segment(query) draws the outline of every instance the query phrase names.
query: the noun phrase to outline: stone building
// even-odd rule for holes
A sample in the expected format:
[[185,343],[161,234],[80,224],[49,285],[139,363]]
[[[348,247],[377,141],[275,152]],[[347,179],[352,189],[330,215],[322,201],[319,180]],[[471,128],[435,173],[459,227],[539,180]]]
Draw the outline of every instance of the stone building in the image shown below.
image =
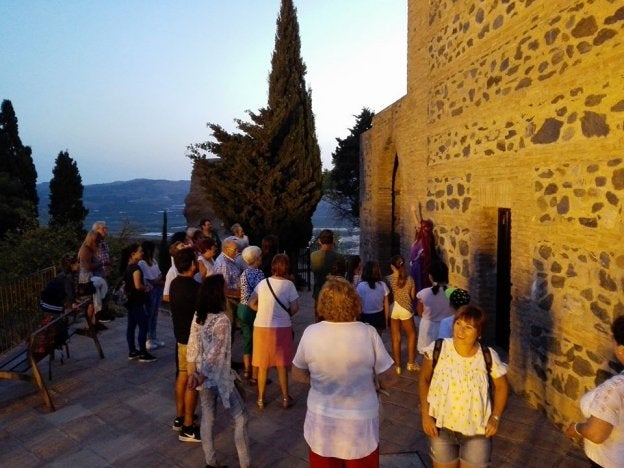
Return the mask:
[[408,0],[408,58],[406,95],[375,116],[372,129],[362,136],[361,251],[363,258],[389,259],[393,248],[408,254],[419,209],[434,223],[436,243],[451,272],[451,284],[466,288],[490,314],[489,340],[508,350],[512,388],[559,423],[579,417],[578,398],[614,371],[609,325],[613,318],[624,313],[624,227],[622,210],[624,190],[624,3],[616,0],[577,1],[563,0]]

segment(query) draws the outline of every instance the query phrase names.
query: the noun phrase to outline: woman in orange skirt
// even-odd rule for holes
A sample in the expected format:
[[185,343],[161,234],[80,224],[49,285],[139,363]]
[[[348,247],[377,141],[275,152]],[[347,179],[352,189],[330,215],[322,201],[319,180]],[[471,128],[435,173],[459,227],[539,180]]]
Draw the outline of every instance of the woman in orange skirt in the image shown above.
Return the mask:
[[288,279],[289,269],[289,260],[286,254],[276,254],[272,261],[272,276],[258,283],[249,301],[248,305],[257,312],[254,323],[253,338],[254,347],[252,358],[252,365],[258,368],[258,396],[257,405],[261,410],[264,406],[264,396],[268,369],[276,366],[282,397],[282,408],[292,407],[293,401],[288,392],[288,382],[287,367],[291,366],[294,353],[293,338],[291,317],[299,310],[298,294],[294,284]]

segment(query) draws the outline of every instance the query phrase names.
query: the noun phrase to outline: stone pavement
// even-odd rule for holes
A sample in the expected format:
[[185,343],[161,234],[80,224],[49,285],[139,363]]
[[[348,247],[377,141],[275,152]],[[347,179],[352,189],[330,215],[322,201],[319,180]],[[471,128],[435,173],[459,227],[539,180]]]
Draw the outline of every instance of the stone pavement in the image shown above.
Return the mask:
[[[174,417],[173,386],[175,375],[173,336],[168,312],[162,308],[158,328],[167,346],[153,352],[159,359],[153,363],[128,362],[125,338],[126,318],[120,318],[108,324],[109,329],[99,334],[106,358],[100,360],[90,339],[77,335],[70,339],[70,357],[62,365],[58,359],[53,364],[53,379],[48,386],[58,411],[49,413],[35,388],[26,382],[0,381],[0,466],[13,467],[48,466],[102,467],[205,466],[201,444],[179,442],[171,424]],[[571,444],[552,423],[517,396],[512,395],[495,441],[492,467],[587,467],[579,448]],[[282,410],[276,376],[272,369],[270,376],[275,382],[267,387],[267,405],[262,413],[255,406],[256,392],[250,386],[246,398],[250,416],[249,429],[253,464],[258,467],[307,467],[307,446],[302,435],[307,387],[293,381],[289,386],[297,404],[289,410]],[[427,441],[421,429],[416,375],[405,372],[398,385],[383,397],[383,414],[380,449],[382,467],[431,467],[427,454]],[[215,434],[215,441],[220,462],[232,466],[238,466],[229,416],[220,410]],[[301,312],[293,319],[297,337],[314,320],[311,293],[303,291]],[[240,348],[240,337],[236,336],[234,353]]]

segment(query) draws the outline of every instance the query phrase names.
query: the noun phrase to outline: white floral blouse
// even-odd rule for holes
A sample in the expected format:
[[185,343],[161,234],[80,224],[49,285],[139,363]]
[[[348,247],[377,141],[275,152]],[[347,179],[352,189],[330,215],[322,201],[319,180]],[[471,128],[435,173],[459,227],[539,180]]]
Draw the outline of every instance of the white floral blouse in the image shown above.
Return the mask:
[[203,326],[197,323],[197,314],[193,317],[187,348],[187,362],[194,362],[197,372],[205,377],[202,387],[206,389],[212,389],[218,393],[225,408],[229,408],[230,395],[234,388],[235,375],[231,368],[231,322],[223,312],[218,314],[208,314]]
[[[439,358],[432,377],[427,399],[430,405],[429,414],[436,419],[436,427],[445,428],[470,436],[479,434],[483,436],[488,419],[491,414],[491,403],[488,394],[488,381],[484,358],[480,347],[475,355],[468,357],[463,357],[456,352],[452,338],[446,338],[443,343]],[[492,359],[491,375],[494,380],[507,373],[507,368],[494,350],[490,348]],[[432,359],[435,342],[424,349],[425,359]]]

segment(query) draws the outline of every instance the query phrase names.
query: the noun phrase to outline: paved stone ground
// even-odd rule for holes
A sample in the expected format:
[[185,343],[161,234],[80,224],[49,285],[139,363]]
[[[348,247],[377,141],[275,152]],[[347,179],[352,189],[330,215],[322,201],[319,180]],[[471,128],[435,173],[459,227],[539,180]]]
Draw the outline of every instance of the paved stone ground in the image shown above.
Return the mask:
[[[170,426],[174,417],[173,388],[175,373],[173,338],[169,314],[163,308],[159,321],[159,331],[167,346],[153,352],[160,359],[152,364],[128,361],[125,340],[126,318],[119,318],[109,324],[109,329],[99,334],[106,358],[100,360],[90,339],[76,335],[71,338],[70,349],[71,357],[62,364],[57,359],[53,364],[53,379],[48,385],[58,411],[49,413],[34,387],[25,382],[0,381],[0,466],[13,467],[48,466],[103,467],[204,466],[201,444],[181,443]],[[493,467],[587,467],[582,452],[562,435],[559,429],[513,394],[494,443]],[[275,382],[267,387],[267,405],[261,413],[255,406],[256,392],[250,386],[246,398],[250,415],[251,458],[257,467],[307,467],[307,446],[302,435],[307,387],[291,381],[291,392],[297,404],[288,411],[280,407],[280,392]],[[404,373],[397,387],[391,389],[388,397],[383,396],[383,416],[380,450],[382,467],[431,467],[427,453],[427,441],[421,429],[416,374]],[[229,416],[220,411],[215,436],[220,463],[238,466]],[[303,329],[313,321],[312,300],[309,292],[302,292],[302,310],[294,319],[296,335],[300,337]],[[236,336],[234,352],[240,348],[240,337]],[[271,371],[270,377],[276,382],[276,375]]]

